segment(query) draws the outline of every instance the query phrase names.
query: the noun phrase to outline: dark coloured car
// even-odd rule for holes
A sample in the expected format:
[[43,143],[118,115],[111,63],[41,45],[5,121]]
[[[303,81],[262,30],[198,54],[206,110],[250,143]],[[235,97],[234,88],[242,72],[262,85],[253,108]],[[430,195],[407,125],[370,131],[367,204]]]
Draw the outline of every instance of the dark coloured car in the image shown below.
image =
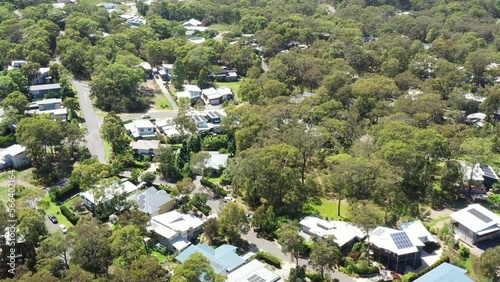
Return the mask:
[[48,217],[51,222],[55,224],[59,223],[58,222],[57,218],[52,214],[51,213]]

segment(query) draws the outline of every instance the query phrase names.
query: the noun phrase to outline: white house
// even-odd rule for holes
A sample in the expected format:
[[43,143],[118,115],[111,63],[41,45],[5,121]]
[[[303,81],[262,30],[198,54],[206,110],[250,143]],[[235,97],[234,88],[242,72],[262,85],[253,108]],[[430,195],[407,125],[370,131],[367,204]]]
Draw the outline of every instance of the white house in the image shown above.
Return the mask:
[[218,105],[224,102],[225,101],[233,99],[234,95],[231,89],[227,87],[223,87],[215,89],[216,88],[210,87],[212,88],[204,89],[202,91],[202,99],[206,105]]
[[180,135],[180,133],[177,128],[175,123],[172,118],[166,118],[162,119],[159,119],[155,121],[156,128],[163,134],[167,137],[172,138]]
[[280,282],[284,281],[279,275],[274,272],[266,265],[258,260],[255,259],[229,273],[227,276],[226,282],[246,282],[250,281],[269,282]]
[[196,44],[200,44],[206,41],[207,40],[203,37],[193,37],[188,39],[191,43]]
[[207,151],[208,154],[209,152],[210,157],[206,162],[205,164],[207,168],[210,168],[218,170],[220,167],[225,168],[227,165],[229,154],[222,154],[216,151]]
[[48,67],[40,67],[35,77],[32,79],[31,84],[32,85],[43,84],[50,83],[51,78],[49,74],[50,68]]
[[130,146],[136,155],[155,155],[160,147],[161,146],[160,141],[161,140],[144,140],[140,140],[134,141],[130,143]]
[[147,229],[153,232],[157,240],[172,251],[176,251],[180,252],[187,248],[191,244],[190,240],[196,237],[200,233],[202,232],[202,227],[204,223],[202,220],[191,214],[183,214],[176,211],[172,211],[170,212],[158,215],[152,217]]
[[9,66],[8,66],[7,70],[10,71],[14,69],[15,68],[21,68],[28,63],[26,62],[28,61],[22,60],[13,60]]
[[202,93],[200,88],[196,85],[183,85],[184,91],[180,92],[177,92],[177,97],[181,98],[182,97],[188,98],[192,101],[190,102],[195,102],[199,99],[200,99]]
[[135,139],[144,138],[151,138],[156,137],[155,128],[152,122],[148,120],[144,119],[140,119],[142,120],[134,120],[131,122],[124,125],[125,127]]
[[67,109],[62,106],[62,100],[57,98],[53,98],[49,99],[44,99],[33,103],[28,106],[30,108],[26,112],[26,114],[49,114],[53,117],[58,118],[65,120],[67,119]]
[[417,237],[421,242],[425,244],[430,243],[437,243],[438,241],[436,237],[430,233],[427,229],[422,223],[421,221],[417,220],[417,221],[402,223],[400,225],[401,230],[402,230],[413,236]]
[[352,246],[355,243],[364,239],[365,235],[361,229],[354,225],[348,222],[340,221],[327,221],[323,219],[313,216],[308,216],[303,219],[300,222],[301,231],[307,235],[305,236],[308,240],[310,236],[325,237],[330,235],[334,235],[336,243],[340,246],[343,251],[349,251]]
[[182,25],[185,27],[201,26],[202,24],[202,22],[197,20],[193,18],[190,19],[190,20],[183,23]]
[[451,214],[452,221],[455,228],[455,236],[459,239],[471,245],[475,245],[482,241],[500,237],[500,217],[489,210],[478,204],[473,204],[461,210]]
[[149,187],[140,193],[134,194],[128,197],[126,201],[133,201],[137,202],[139,210],[152,216],[154,216],[165,213],[173,209],[175,204],[175,199],[170,196],[165,190],[158,190],[154,187]]
[[26,154],[26,149],[24,146],[17,144],[11,146],[4,149],[0,149],[0,169],[5,169],[13,167],[14,168],[18,168],[29,164],[30,162]]
[[113,183],[107,187],[100,191],[93,189],[80,193],[81,199],[82,197],[82,202],[88,209],[93,210],[95,206],[101,203],[108,203],[118,196],[125,194],[129,194],[137,190],[146,183],[141,183],[137,186],[125,179],[121,180]]

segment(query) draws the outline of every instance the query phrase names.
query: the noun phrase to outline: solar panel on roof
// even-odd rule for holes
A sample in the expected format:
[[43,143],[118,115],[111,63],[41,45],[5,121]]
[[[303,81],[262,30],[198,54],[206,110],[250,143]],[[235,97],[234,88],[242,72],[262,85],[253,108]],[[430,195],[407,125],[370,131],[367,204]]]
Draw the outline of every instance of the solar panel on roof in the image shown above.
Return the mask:
[[399,233],[395,233],[391,234],[391,238],[392,238],[395,244],[398,249],[403,249],[413,247],[413,245],[407,234],[404,232],[397,232]]
[[483,214],[477,210],[473,208],[468,211],[470,213],[485,223],[488,223],[492,221],[492,219]]
[[265,279],[262,278],[256,274],[254,274],[246,279],[250,282],[266,282]]

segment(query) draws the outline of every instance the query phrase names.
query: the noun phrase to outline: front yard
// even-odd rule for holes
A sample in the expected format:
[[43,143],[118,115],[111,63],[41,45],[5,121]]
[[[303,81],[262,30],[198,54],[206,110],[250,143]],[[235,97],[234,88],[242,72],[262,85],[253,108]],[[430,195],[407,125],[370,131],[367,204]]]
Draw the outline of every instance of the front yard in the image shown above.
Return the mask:
[[48,214],[53,214],[57,219],[59,223],[60,224],[64,224],[67,228],[75,226],[70,222],[69,222],[65,216],[61,214],[59,206],[54,203],[50,201],[50,196],[47,195],[41,200],[46,201],[50,204],[48,208],[44,210],[46,216],[50,215]]
[[168,100],[163,93],[158,93],[155,95],[154,104],[154,109],[157,110],[171,110],[172,108],[172,107]]

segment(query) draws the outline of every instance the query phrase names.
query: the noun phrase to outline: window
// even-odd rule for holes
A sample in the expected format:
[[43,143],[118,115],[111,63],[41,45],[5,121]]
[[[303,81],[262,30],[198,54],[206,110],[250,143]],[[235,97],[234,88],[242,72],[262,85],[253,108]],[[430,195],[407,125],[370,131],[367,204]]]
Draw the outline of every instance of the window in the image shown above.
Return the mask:
[[140,132],[144,132],[144,129],[140,129]]

